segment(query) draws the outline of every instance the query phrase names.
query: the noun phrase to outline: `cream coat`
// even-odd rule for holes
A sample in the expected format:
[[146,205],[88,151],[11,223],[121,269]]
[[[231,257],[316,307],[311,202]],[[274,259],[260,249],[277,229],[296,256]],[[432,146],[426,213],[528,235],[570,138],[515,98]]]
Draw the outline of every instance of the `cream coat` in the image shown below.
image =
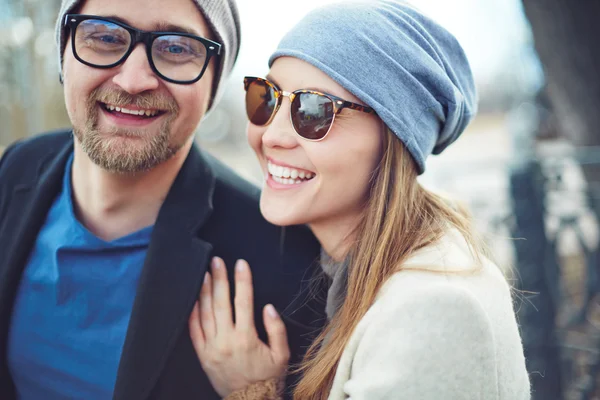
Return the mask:
[[[485,258],[481,271],[474,273],[467,272],[476,265],[464,240],[456,231],[452,231],[438,243],[418,251],[405,263],[404,270],[395,274],[383,287],[373,305],[358,324],[341,358],[329,399],[376,400],[530,400],[530,386],[510,288],[498,267]],[[429,268],[438,272],[419,272],[410,268]],[[459,270],[462,274],[449,274],[443,272]]]

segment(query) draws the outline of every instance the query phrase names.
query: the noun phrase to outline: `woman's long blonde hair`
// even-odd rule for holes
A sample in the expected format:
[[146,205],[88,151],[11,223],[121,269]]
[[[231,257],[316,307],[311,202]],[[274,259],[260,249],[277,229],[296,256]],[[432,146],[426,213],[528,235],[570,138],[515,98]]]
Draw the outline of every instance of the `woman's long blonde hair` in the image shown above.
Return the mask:
[[400,270],[404,260],[415,251],[438,240],[450,225],[462,233],[473,250],[479,250],[480,246],[473,235],[467,215],[449,204],[447,200],[424,189],[417,181],[418,172],[417,167],[409,152],[390,130],[384,134],[382,159],[373,177],[371,191],[361,220],[355,232],[353,245],[349,255],[350,262],[347,293],[343,304],[327,326],[309,348],[304,360],[298,370],[304,375],[294,391],[294,400],[324,400],[328,397],[341,355],[355,327],[373,303],[380,288],[392,274]]

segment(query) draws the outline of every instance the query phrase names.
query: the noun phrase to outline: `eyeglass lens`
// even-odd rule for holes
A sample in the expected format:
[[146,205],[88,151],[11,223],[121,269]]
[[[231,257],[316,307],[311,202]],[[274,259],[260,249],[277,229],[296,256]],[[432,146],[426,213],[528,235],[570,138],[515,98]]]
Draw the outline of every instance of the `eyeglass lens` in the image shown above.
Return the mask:
[[[112,22],[93,19],[87,19],[78,24],[75,34],[75,50],[78,56],[87,63],[102,67],[111,66],[120,62],[128,52],[132,41],[132,36],[128,30]],[[203,71],[207,57],[207,50],[205,45],[198,40],[191,37],[176,35],[163,35],[155,38],[152,43],[151,52],[152,63],[158,72],[166,78],[177,81],[187,81],[196,79]]]

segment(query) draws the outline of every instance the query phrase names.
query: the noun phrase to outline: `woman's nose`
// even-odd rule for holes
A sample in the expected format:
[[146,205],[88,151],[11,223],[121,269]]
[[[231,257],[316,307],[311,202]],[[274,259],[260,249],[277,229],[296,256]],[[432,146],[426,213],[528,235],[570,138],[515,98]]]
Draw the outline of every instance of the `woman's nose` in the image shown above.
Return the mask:
[[298,138],[291,123],[290,114],[290,105],[288,99],[284,97],[283,103],[277,111],[271,123],[267,126],[262,138],[263,144],[267,147],[275,148],[276,147],[290,149],[296,147],[298,144]]

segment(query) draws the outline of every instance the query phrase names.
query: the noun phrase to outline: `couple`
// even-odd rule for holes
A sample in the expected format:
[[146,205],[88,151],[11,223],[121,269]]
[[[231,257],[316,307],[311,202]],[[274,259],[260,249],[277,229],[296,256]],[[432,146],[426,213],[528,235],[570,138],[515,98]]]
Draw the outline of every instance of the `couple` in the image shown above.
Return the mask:
[[10,145],[0,161],[0,392],[1,399],[280,399],[451,399],[528,400],[529,383],[509,286],[498,269],[489,261],[466,216],[454,205],[417,184],[428,154],[440,152],[459,137],[477,110],[473,77],[462,49],[450,33],[406,4],[390,0],[348,2],[327,6],[310,13],[284,37],[271,59],[268,77],[245,77],[248,139],[266,176],[262,193],[193,145],[193,131],[214,103],[237,57],[240,40],[239,18],[232,0],[122,0],[63,0],[56,29],[65,101],[74,130],[46,134]]

